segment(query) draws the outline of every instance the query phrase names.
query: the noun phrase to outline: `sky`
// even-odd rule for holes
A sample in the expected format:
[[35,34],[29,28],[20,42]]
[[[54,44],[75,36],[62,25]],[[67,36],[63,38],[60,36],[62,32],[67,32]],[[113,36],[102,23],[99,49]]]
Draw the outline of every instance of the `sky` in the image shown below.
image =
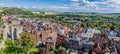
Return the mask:
[[32,9],[47,10],[55,11],[64,12],[93,12],[108,13],[120,13],[120,0],[0,0],[0,7],[14,7],[21,8]]

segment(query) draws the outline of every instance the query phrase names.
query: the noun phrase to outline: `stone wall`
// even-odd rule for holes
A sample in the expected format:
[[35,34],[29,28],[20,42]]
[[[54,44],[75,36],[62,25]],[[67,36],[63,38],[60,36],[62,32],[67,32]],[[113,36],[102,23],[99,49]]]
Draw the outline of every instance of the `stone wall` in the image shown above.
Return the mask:
[[4,46],[5,42],[7,39],[7,34],[9,31],[8,25],[6,24],[4,25],[6,26],[3,30],[3,39],[1,43],[0,44],[0,51]]

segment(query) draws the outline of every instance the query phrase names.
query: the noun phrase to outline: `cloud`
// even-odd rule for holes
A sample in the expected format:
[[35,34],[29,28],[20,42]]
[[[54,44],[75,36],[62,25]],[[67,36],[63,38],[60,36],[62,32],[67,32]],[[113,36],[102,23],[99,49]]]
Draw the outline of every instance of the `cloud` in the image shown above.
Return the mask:
[[4,6],[5,4],[0,3],[0,6]]
[[71,7],[74,7],[76,10],[81,11],[88,11],[91,12],[89,11],[98,12],[120,12],[120,1],[118,0],[106,0],[96,1],[82,0],[71,0]]
[[[68,0],[70,1],[66,0],[58,0],[56,1],[60,1],[64,2],[59,4],[61,5],[54,5],[55,3],[51,5],[51,2],[50,5],[43,4],[39,4],[29,5],[31,6],[27,5],[19,4],[9,5],[12,3],[8,4],[10,3],[4,4],[0,4],[0,7],[12,7],[10,6],[14,7],[23,8],[30,9],[30,8],[34,9],[47,10],[59,11],[63,11],[67,12],[65,11],[78,12],[111,12],[109,13],[114,12],[119,12],[120,14],[120,0],[93,0],[95,1],[87,0]],[[39,2],[42,0],[37,0],[35,1]],[[68,1],[68,2],[66,5],[66,1]]]
[[[66,6],[40,6],[37,8],[44,10],[49,10],[60,11],[66,11],[70,8]],[[48,9],[48,8],[49,8],[50,9]]]
[[107,13],[120,12],[120,1],[118,0],[100,0],[102,1],[98,0],[100,1],[96,1],[82,0],[69,0],[72,2],[70,4],[66,4],[58,6],[59,5],[42,6],[36,6],[26,7],[28,8],[32,8],[36,9],[47,10],[60,11],[64,11],[67,12],[65,11],[72,12],[100,12],[105,13],[106,12]]
[[78,0],[70,0],[74,2],[80,1]]

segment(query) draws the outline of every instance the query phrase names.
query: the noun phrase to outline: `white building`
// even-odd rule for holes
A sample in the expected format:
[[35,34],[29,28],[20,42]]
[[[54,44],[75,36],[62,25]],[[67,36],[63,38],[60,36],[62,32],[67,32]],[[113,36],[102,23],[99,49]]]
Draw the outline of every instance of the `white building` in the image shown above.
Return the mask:
[[118,41],[120,40],[120,38],[117,32],[113,31],[112,31],[108,33],[108,37],[111,41],[112,39]]
[[81,37],[86,38],[92,38],[94,33],[95,33],[95,29],[90,28],[85,31],[83,31],[83,34],[82,32]]
[[63,35],[64,34],[64,30],[63,29],[59,29],[58,32],[59,35]]
[[95,33],[96,34],[100,34],[102,32],[99,30],[95,30],[94,34]]

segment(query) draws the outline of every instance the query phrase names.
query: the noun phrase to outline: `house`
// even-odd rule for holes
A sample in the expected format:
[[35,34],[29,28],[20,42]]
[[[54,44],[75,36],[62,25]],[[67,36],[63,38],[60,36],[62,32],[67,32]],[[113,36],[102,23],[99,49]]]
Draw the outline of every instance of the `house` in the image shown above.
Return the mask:
[[116,41],[119,41],[120,39],[120,37],[118,33],[114,31],[110,31],[107,35],[110,40],[112,40],[112,39]]
[[6,20],[10,17],[8,16],[2,16],[1,18],[2,20]]
[[47,49],[54,48],[56,47],[56,42],[57,36],[57,32],[51,32],[51,30],[47,30],[45,31],[36,32],[38,33],[33,37],[39,42],[41,42],[47,46]]
[[56,46],[64,46],[66,41],[65,39],[66,39],[63,35],[59,36],[59,34],[57,38]]
[[120,52],[120,44],[119,45],[118,44],[116,48],[118,52],[119,54]]
[[[56,41],[57,37],[57,33],[56,32],[52,32],[54,33],[49,34],[47,38],[46,39],[46,45],[50,44],[48,45],[52,46],[48,49],[52,48],[55,48],[56,47],[56,43],[57,39]],[[48,46],[48,47],[49,47],[50,46]]]
[[66,39],[66,43],[65,44],[67,48],[73,49],[77,50],[79,48],[78,41],[74,38],[68,38],[70,39]]
[[17,18],[15,18],[12,20],[12,24],[13,26],[20,25],[21,20],[20,22]]
[[58,32],[59,35],[64,35],[64,30],[63,29],[59,29]]
[[96,29],[88,28],[89,29],[85,30],[81,33],[81,37],[86,38],[93,38],[93,37],[95,30]]

